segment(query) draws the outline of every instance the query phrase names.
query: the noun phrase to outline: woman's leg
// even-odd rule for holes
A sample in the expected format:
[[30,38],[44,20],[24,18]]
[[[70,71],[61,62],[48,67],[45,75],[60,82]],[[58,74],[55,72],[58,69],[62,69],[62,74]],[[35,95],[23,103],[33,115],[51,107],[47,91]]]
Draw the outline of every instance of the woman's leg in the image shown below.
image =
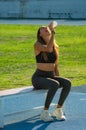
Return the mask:
[[33,82],[34,87],[36,87],[38,89],[48,89],[47,97],[46,98],[45,103],[45,107],[43,108],[48,109],[50,105],[50,103],[51,103],[54,96],[56,92],[59,87],[59,82],[53,79],[44,77],[45,78],[41,77],[39,77],[35,78],[35,80]]
[[70,80],[65,78],[59,77],[54,77],[54,79],[60,83],[60,87],[62,87],[62,89],[58,103],[58,107],[61,107],[66,99],[69,93],[71,88],[71,84]]

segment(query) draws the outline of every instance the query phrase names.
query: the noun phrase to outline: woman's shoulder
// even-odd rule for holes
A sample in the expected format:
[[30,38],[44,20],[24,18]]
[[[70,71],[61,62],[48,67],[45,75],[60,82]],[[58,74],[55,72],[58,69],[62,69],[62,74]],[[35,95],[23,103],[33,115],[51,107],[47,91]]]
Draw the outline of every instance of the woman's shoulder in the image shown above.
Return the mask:
[[38,41],[37,40],[34,44],[34,46],[40,45],[40,42]]
[[34,44],[34,48],[36,49],[40,49],[39,50],[44,46],[38,41],[37,40]]
[[40,52],[39,48],[38,50],[40,44],[37,40],[34,44],[35,55],[38,55]]

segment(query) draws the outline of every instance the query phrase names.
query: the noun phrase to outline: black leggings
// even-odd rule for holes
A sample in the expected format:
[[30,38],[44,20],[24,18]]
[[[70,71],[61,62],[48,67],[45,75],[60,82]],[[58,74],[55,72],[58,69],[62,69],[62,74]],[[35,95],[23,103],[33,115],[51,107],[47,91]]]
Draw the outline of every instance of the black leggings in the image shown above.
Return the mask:
[[71,87],[71,83],[68,79],[56,76],[53,75],[55,74],[51,71],[42,71],[37,69],[35,73],[33,74],[32,79],[32,83],[35,89],[48,89],[48,91],[45,103],[45,107],[48,108],[49,108],[50,104],[51,103],[54,96],[58,88],[62,88],[62,89],[58,103],[58,104],[62,106],[65,100],[69,93]]

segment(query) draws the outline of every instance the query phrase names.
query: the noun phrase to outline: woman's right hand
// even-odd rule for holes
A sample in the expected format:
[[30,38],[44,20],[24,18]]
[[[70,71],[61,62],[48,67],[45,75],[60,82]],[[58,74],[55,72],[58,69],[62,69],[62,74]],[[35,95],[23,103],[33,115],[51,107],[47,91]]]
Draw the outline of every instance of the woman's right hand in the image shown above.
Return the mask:
[[56,29],[57,23],[56,21],[52,21],[48,26],[52,32],[53,30],[54,32],[55,27]]

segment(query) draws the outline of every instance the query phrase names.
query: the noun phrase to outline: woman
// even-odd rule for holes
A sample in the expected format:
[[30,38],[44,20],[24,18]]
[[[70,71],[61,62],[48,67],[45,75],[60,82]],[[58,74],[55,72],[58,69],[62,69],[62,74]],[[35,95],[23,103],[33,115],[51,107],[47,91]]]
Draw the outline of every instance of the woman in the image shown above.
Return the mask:
[[37,65],[37,69],[35,73],[33,74],[32,79],[32,83],[34,87],[34,88],[39,89],[48,89],[48,90],[45,102],[44,109],[41,114],[40,117],[43,121],[53,121],[53,118],[49,112],[49,107],[56,92],[58,88],[62,88],[62,89],[58,103],[54,111],[53,112],[53,116],[60,120],[65,120],[66,118],[62,110],[62,105],[63,107],[64,102],[68,95],[70,91],[71,86],[71,82],[67,79],[63,78],[59,76],[58,63],[58,46],[55,41],[55,28],[53,22],[52,22],[47,26],[43,26],[39,28],[37,35],[37,40],[35,44],[34,43],[34,48],[35,54]]

